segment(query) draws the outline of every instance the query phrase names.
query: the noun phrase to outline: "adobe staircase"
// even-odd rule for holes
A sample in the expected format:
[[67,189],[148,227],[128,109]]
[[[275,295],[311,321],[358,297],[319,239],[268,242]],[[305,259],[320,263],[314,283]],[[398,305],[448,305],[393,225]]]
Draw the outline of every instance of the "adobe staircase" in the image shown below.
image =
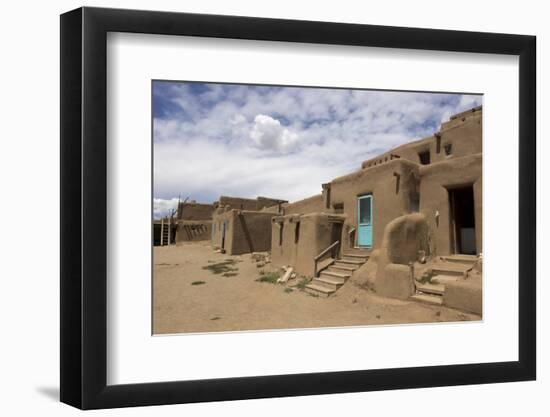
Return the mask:
[[305,290],[311,294],[323,297],[327,297],[335,293],[352,275],[354,271],[368,261],[369,257],[369,251],[361,249],[353,249],[343,254],[342,259],[331,259],[325,264],[325,268],[320,272],[319,277],[314,277],[311,282],[306,285]]
[[415,282],[416,288],[416,293],[410,299],[434,305],[442,305],[445,292],[445,283],[456,281],[466,277],[467,272],[471,270],[478,259],[476,255],[469,255],[455,254],[457,255],[439,256],[440,260],[433,265],[432,270],[433,275],[430,283],[423,283]]

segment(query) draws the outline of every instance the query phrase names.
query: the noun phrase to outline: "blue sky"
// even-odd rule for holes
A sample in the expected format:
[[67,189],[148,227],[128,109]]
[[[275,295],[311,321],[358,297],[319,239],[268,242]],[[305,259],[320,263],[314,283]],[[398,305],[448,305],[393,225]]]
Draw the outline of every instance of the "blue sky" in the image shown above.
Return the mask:
[[154,196],[155,217],[163,215],[176,206],[178,197],[209,203],[224,195],[254,198],[259,195],[295,201],[319,193],[322,183],[360,168],[361,162],[401,144],[429,136],[439,129],[440,124],[453,114],[481,104],[481,95],[448,94],[295,87],[280,87],[190,82],[153,81]]

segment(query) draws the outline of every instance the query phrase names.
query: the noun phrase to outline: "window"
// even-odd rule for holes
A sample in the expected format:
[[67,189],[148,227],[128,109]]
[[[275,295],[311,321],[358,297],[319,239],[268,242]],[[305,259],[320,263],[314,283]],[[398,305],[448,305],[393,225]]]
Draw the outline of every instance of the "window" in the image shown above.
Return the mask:
[[295,243],[296,245],[299,241],[300,229],[300,222],[297,222],[295,226]]
[[370,197],[366,197],[364,198],[360,198],[359,201],[359,223],[362,224],[370,224],[371,222],[371,199]]
[[334,211],[336,213],[343,213],[344,211],[344,204],[342,203],[337,203],[333,205]]
[[447,156],[451,155],[452,151],[452,145],[453,144],[449,143],[445,145],[444,148],[445,153]]
[[430,164],[430,154],[429,150],[428,151],[420,152],[419,155],[418,153],[420,162],[422,165],[426,165]]
[[283,240],[283,231],[284,223],[281,222],[280,224],[279,231],[279,246],[282,246]]

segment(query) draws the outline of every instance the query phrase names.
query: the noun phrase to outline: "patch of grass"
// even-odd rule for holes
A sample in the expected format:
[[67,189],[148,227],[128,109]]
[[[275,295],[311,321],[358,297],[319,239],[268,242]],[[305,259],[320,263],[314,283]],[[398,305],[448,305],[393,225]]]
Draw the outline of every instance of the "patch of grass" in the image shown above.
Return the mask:
[[194,281],[190,284],[195,286],[198,285],[202,285],[207,283],[204,281]]
[[265,273],[258,278],[255,281],[276,284],[278,279],[280,278],[280,274],[277,272],[273,272],[271,273]]
[[220,320],[222,318],[218,316],[216,316],[209,319],[212,321]]
[[285,287],[284,292],[288,294],[288,293],[292,293],[293,291],[293,289],[291,288],[286,288]]
[[221,274],[225,273],[238,271],[238,268],[234,268],[233,265],[238,261],[236,260],[231,259],[227,259],[224,261],[220,262],[209,265],[202,267],[202,269],[207,270],[208,270],[214,274]]
[[310,279],[306,277],[302,277],[296,286],[299,290],[304,290],[306,286],[310,281]]
[[227,277],[231,277],[236,276],[239,274],[235,272],[225,272],[227,273],[223,273],[222,276]]

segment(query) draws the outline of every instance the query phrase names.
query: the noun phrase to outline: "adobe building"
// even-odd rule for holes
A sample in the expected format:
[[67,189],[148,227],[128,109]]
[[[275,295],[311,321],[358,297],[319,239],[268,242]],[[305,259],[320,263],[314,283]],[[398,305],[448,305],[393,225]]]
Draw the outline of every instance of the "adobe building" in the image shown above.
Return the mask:
[[251,199],[222,196],[214,205],[216,207],[213,216],[211,237],[213,246],[231,255],[264,251],[269,251],[271,247],[271,221],[274,216],[281,213],[282,207],[288,201],[277,199],[259,197]]
[[[384,289],[397,273],[410,278],[409,263],[416,261],[420,253],[432,258],[436,256],[454,256],[459,264],[473,263],[482,250],[482,110],[481,106],[453,116],[441,126],[440,130],[429,137],[397,147],[377,157],[363,162],[359,170],[322,185],[322,193],[300,201],[282,206],[281,215],[272,218],[271,246],[272,262],[278,266],[292,265],[299,274],[316,277],[325,268],[326,287],[338,288],[338,278],[347,277],[369,260],[376,261],[378,288]],[[404,293],[409,292],[410,288],[404,288]]]
[[212,224],[212,218],[215,207],[213,204],[203,204],[193,201],[189,202],[181,202],[178,204],[176,221],[175,242],[177,244],[184,242],[209,240],[211,236]]

